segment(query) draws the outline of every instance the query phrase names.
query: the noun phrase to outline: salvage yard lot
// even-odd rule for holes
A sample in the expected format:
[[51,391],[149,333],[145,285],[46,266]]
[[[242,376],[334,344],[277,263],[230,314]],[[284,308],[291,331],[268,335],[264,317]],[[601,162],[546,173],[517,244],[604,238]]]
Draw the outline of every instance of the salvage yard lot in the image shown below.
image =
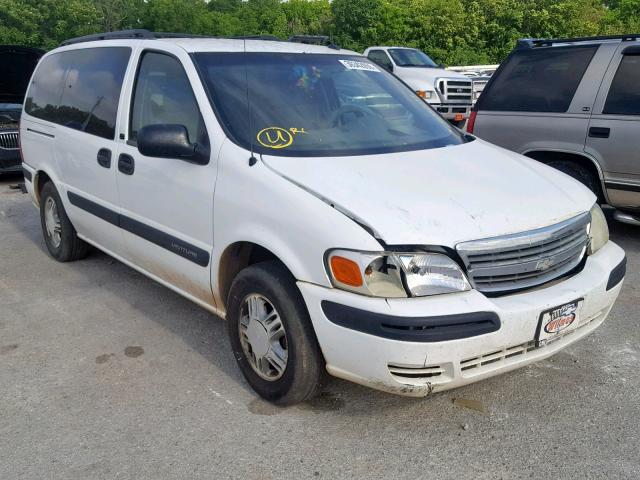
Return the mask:
[[70,264],[58,264],[47,255],[40,229],[39,216],[27,196],[8,188],[20,178],[0,179],[0,479],[183,478],[432,478],[640,478],[640,455],[640,229],[612,223],[610,236],[628,252],[628,273],[620,298],[603,326],[585,340],[538,364],[463,388],[416,400],[393,396],[333,379],[318,398],[296,407],[281,410],[258,399],[241,376],[232,357],[223,321],[102,253],[94,252],[86,260]]

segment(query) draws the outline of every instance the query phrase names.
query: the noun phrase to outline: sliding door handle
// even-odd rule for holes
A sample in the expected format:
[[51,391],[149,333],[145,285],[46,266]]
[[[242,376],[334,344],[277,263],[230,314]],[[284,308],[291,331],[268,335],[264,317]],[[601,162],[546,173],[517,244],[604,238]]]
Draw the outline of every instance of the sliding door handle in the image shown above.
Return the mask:
[[105,168],[109,169],[111,164],[112,153],[110,149],[104,148],[103,148],[98,151],[97,156],[97,161],[99,165]]

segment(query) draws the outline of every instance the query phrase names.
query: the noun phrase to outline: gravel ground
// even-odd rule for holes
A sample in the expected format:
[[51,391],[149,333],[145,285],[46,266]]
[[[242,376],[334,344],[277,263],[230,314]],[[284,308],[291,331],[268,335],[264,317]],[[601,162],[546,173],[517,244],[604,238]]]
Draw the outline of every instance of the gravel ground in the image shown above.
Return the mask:
[[[230,352],[223,321],[98,251],[84,261],[59,265],[47,255],[41,235],[38,215],[26,195],[8,188],[18,177],[0,180],[0,479],[118,479],[203,478],[207,479],[358,478],[507,478],[640,478],[640,377],[637,370],[640,357],[640,229],[613,223],[611,237],[628,251],[628,274],[620,297],[605,325],[589,337],[546,361],[467,387],[417,400],[393,396],[334,379],[317,399],[302,405],[282,410],[258,400],[241,377]],[[452,403],[455,397],[482,403],[485,413]]]

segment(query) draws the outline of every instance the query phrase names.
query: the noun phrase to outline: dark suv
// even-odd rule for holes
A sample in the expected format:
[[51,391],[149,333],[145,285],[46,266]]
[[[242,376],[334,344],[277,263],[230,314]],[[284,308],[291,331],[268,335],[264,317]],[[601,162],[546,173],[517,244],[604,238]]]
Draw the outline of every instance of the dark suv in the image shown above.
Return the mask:
[[548,40],[522,40],[489,81],[469,120],[468,130],[483,139],[538,160],[569,174],[592,189],[601,201],[616,208],[615,219],[640,226],[640,153],[637,145],[640,128],[640,35],[617,36]]
[[18,127],[23,102],[28,83],[38,61],[44,52],[38,49],[11,45],[0,45],[0,63],[3,71],[0,77],[0,174],[21,171],[21,161],[19,148]]

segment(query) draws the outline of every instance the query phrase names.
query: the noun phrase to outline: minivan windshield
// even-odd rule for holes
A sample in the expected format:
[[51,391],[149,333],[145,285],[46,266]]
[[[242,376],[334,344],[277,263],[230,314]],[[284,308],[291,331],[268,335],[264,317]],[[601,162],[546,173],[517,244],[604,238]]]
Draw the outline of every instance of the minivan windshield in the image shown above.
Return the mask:
[[396,64],[401,67],[413,67],[434,68],[438,68],[438,66],[430,57],[420,50],[416,49],[400,48],[395,48],[393,49],[388,49],[390,54]]
[[375,154],[435,148],[464,143],[465,137],[445,121],[411,90],[393,76],[363,57],[331,54],[273,53],[207,53],[192,54],[221,123],[232,140],[243,147],[267,154],[285,156],[330,156]]

